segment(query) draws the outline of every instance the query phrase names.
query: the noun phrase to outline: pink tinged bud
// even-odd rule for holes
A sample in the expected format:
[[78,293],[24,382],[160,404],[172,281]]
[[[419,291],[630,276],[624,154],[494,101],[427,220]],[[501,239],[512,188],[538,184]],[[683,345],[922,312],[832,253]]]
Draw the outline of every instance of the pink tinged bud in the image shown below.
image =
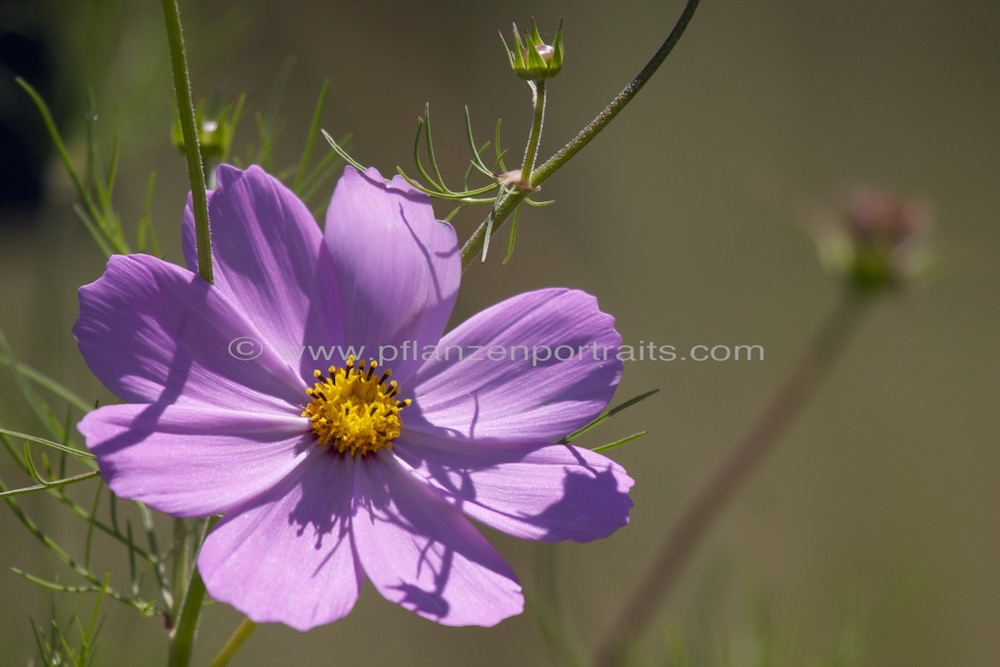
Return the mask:
[[860,189],[852,196],[847,209],[847,226],[858,242],[884,244],[895,246],[904,243],[915,235],[925,230],[929,225],[928,215],[924,207],[916,203],[899,199],[871,189]]
[[546,44],[540,44],[535,46],[536,51],[547,64],[551,65],[555,52],[555,50],[553,46]]
[[827,268],[834,276],[845,279],[855,287],[866,290],[903,286],[926,274],[929,263],[924,238],[930,226],[930,217],[926,207],[921,203],[870,188],[862,188],[853,193],[839,215],[839,224],[828,230],[818,241],[821,255]]
[[514,24],[512,33],[513,39],[512,46],[508,45],[506,39],[501,35],[511,67],[520,78],[535,82],[553,77],[559,73],[564,59],[564,49],[561,31],[561,21],[551,45],[545,43],[533,19],[531,29],[522,35]]

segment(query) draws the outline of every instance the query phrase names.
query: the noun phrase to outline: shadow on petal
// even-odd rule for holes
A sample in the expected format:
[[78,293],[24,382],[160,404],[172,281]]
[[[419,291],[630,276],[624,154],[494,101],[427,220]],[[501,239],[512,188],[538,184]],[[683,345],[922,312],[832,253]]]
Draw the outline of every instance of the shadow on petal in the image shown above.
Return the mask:
[[[182,396],[193,366],[193,357],[188,354],[175,354],[169,368],[162,391],[134,420],[135,426],[142,426],[142,429],[129,429],[114,437],[101,443],[99,451],[95,451],[99,458],[117,452],[122,449],[141,442],[146,437],[146,433],[154,431],[167,406],[173,404]],[[191,303],[191,309],[206,308],[211,285],[195,279],[192,274],[192,283],[194,295],[197,300]],[[178,339],[190,321],[189,317],[179,324]],[[102,464],[102,473],[113,476],[114,470],[105,470]]]
[[516,577],[500,556],[462,515],[423,484],[415,480],[388,455],[360,460],[356,495],[357,509],[353,525],[358,555],[369,578],[384,597],[424,617],[446,625],[492,625],[522,610],[523,603]]
[[348,457],[336,458],[326,450],[314,449],[292,474],[252,501],[233,510],[208,536],[199,557],[199,566],[212,597],[231,604],[256,622],[282,622],[301,631],[341,618],[349,612],[358,596],[363,577],[355,552],[351,529],[353,461]]
[[450,503],[470,516],[500,530],[519,537],[547,541],[571,540],[584,542],[607,536],[627,523],[632,502],[628,494],[633,482],[619,465],[599,454],[573,446],[544,443],[514,443],[438,436],[408,431],[394,449],[394,453],[418,479],[427,483]]
[[527,522],[545,527],[547,532],[540,539],[544,541],[559,541],[567,539],[584,542],[606,537],[619,527],[627,524],[629,511],[633,504],[627,492],[620,490],[618,480],[610,469],[592,475],[567,470],[563,485],[563,494],[561,498],[538,514],[523,516]]

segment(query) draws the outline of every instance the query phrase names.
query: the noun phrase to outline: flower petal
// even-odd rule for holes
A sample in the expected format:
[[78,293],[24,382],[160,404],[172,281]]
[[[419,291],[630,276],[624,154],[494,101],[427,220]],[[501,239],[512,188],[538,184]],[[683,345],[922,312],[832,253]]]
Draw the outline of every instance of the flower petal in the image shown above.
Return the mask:
[[394,444],[393,454],[449,501],[468,515],[492,527],[517,537],[547,541],[571,540],[584,542],[606,537],[627,523],[632,502],[627,493],[634,482],[617,463],[595,452],[569,445],[534,443],[488,442],[406,431]]
[[122,497],[141,501],[165,513],[184,517],[205,516],[223,512],[269,488],[288,474],[304,456],[312,439],[305,418],[283,415],[262,415],[204,405],[127,404],[106,406],[87,414],[78,426],[90,450],[97,456],[102,475],[114,492]]
[[280,622],[302,631],[337,620],[348,614],[357,599],[363,579],[362,570],[355,556],[350,528],[353,460],[312,447],[311,455],[292,475],[256,500],[233,510],[209,534],[201,549],[198,565],[208,591],[214,599],[230,604],[256,623]]
[[[319,226],[303,203],[281,183],[254,165],[243,172],[228,165],[220,165],[216,173],[218,188],[211,193],[209,211],[213,234],[213,252],[216,287],[253,322],[264,338],[309,382],[313,369],[329,364],[319,363],[308,354],[308,345],[316,350],[344,342],[337,278]],[[194,218],[190,203],[185,212],[183,236],[185,258],[191,271],[197,271]]]
[[424,617],[446,625],[470,625],[491,626],[523,610],[523,601],[520,586],[508,565],[468,521],[423,484],[415,480],[389,456],[380,455],[363,457],[357,463],[355,486],[356,506],[353,527],[358,556],[369,578],[383,596]]
[[622,371],[622,362],[617,358],[622,340],[613,325],[613,318],[599,310],[595,298],[583,292],[564,289],[547,289],[517,295],[473,316],[442,339],[433,358],[423,365],[411,381],[414,404],[407,412],[405,422],[409,428],[430,430],[445,429],[468,438],[493,438],[518,441],[555,441],[591,420],[604,408],[614,392]]
[[454,306],[461,274],[461,263],[456,233],[451,226],[436,220],[428,196],[416,192],[399,177],[387,184],[374,168],[362,174],[348,166],[336,187],[327,215],[325,235],[339,278],[347,338],[353,344],[365,346],[365,356],[377,358],[379,346],[391,346],[397,352],[395,361],[386,361],[398,380],[403,381],[421,364],[417,353],[402,351],[405,344],[415,340],[419,349],[437,344]]
[[258,412],[299,413],[305,387],[300,377],[265,343],[245,348],[256,356],[240,356],[242,349],[232,347],[239,337],[250,335],[260,338],[255,328],[214,289],[189,271],[147,255],[111,256],[103,277],[80,289],[80,314],[73,331],[87,365],[107,388],[129,403],[165,403],[192,401]]

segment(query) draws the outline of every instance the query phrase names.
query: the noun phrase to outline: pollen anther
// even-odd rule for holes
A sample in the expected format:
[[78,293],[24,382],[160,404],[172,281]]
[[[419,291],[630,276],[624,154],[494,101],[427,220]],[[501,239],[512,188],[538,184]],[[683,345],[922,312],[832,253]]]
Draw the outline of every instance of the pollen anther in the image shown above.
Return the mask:
[[369,454],[384,448],[391,448],[392,442],[399,436],[401,427],[400,410],[410,404],[410,399],[399,401],[395,397],[399,392],[398,383],[394,380],[385,384],[391,373],[387,368],[379,378],[373,374],[378,365],[376,361],[356,361],[353,355],[348,357],[344,367],[330,366],[328,378],[319,370],[314,371],[317,382],[305,391],[311,400],[305,407],[302,416],[308,417],[318,445],[328,445],[353,456]]

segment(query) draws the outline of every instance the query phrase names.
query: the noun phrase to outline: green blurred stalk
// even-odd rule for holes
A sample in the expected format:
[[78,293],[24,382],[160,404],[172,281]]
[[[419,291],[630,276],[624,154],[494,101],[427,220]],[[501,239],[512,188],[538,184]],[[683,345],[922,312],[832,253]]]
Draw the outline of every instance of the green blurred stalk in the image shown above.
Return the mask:
[[727,456],[684,511],[646,573],[607,633],[597,652],[594,664],[598,667],[614,667],[621,664],[630,644],[638,639],[671,589],[700,540],[746,481],[774,448],[787,428],[800,413],[835,364],[861,319],[871,298],[868,293],[847,287],[840,301],[796,365],[754,423],[735,443]]
[[210,664],[209,667],[225,667],[235,655],[258,625],[248,618],[244,618],[241,623],[231,636],[227,642]]

